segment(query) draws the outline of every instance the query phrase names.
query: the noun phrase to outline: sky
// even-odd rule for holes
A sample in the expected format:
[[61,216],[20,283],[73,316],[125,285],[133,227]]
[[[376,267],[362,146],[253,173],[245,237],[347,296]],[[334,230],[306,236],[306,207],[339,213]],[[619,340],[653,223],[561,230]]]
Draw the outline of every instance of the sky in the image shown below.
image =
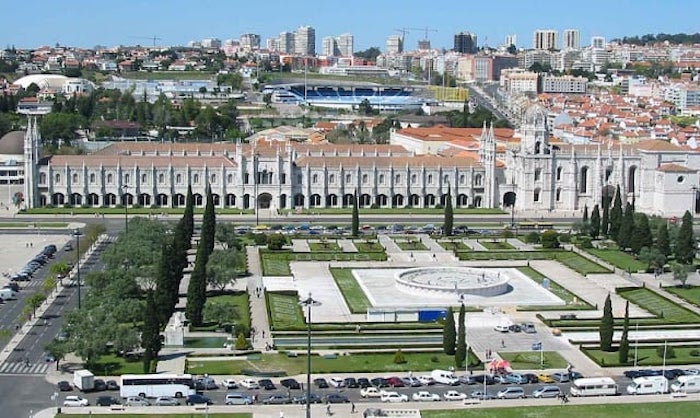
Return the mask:
[[[303,24],[316,28],[316,51],[321,51],[321,38],[349,32],[355,36],[355,51],[375,46],[384,50],[387,37],[398,32],[400,28],[430,28],[428,35],[433,47],[453,48],[453,35],[464,30],[477,34],[479,45],[497,46],[503,44],[506,34],[517,34],[517,47],[532,47],[533,30],[538,29],[554,29],[560,32],[568,28],[580,29],[582,45],[588,45],[591,36],[604,36],[608,39],[651,33],[700,33],[700,21],[691,0],[501,0],[497,1],[447,0],[436,3],[424,0],[178,0],[61,0],[25,0],[6,2],[2,8],[3,19],[0,28],[0,47],[34,48],[39,46],[57,44],[83,47],[129,45],[152,45],[154,36],[159,37],[157,45],[186,45],[188,41],[214,37],[225,40],[250,32],[261,34],[263,47],[266,38],[278,35],[281,31],[293,31]],[[418,40],[425,37],[425,30],[412,29],[406,34],[406,49],[415,49]]]

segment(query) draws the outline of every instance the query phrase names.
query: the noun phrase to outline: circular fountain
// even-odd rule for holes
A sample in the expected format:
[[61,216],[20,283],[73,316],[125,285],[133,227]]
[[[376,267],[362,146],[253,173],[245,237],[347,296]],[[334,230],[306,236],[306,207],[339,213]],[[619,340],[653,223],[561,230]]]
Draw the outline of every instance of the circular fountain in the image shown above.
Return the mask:
[[485,297],[489,297],[501,295],[510,291],[509,278],[507,274],[498,270],[467,267],[421,267],[400,271],[395,278],[397,289],[411,294],[422,293],[430,297],[445,297],[456,298],[465,295],[473,295]]

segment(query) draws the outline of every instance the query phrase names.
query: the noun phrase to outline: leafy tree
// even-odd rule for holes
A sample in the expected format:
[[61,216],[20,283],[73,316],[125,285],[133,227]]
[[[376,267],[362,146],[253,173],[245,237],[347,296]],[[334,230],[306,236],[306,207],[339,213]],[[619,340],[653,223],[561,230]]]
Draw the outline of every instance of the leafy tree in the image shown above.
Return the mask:
[[[211,299],[206,302],[203,314],[205,323],[215,323],[220,326],[231,325],[235,324],[242,319],[237,316],[235,303],[228,301],[218,301],[215,299]],[[245,324],[240,324],[236,328],[239,330],[243,330]]]
[[212,287],[223,291],[229,285],[235,282],[239,275],[241,270],[245,269],[245,257],[237,250],[232,248],[225,250],[215,250],[210,256],[208,262],[206,271],[207,277],[207,284]]
[[686,211],[683,216],[681,225],[674,250],[676,261],[682,264],[692,264],[696,252],[696,244],[693,231],[693,218],[689,211]]
[[46,300],[46,296],[44,294],[40,293],[37,292],[27,298],[26,304],[28,304],[26,306],[31,309],[32,316],[36,316],[36,309],[40,307],[42,303]]
[[601,224],[601,233],[604,237],[608,237],[610,232],[610,211],[608,199],[604,198],[603,205],[603,214]]
[[639,254],[642,248],[647,247],[653,247],[653,239],[647,215],[643,213],[635,214],[635,219],[634,228],[631,239],[629,243],[629,246],[635,254]]
[[609,229],[609,234],[613,239],[617,239],[619,234],[620,228],[622,223],[623,213],[621,194],[620,186],[617,184],[616,192],[612,209],[610,210],[609,217],[610,226]]
[[183,214],[184,224],[184,230],[186,234],[186,241],[190,242],[194,233],[194,197],[192,191],[192,186],[188,184],[188,189],[186,199],[186,206]]
[[69,352],[69,348],[65,342],[53,339],[45,346],[45,350],[55,359],[56,367],[57,372],[59,368],[60,361],[62,361]]
[[466,337],[466,327],[465,323],[466,319],[465,314],[466,316],[465,307],[463,303],[460,308],[457,327],[458,327],[457,338],[457,346],[455,352],[455,363],[458,368],[462,367],[465,361],[467,356]]
[[271,234],[267,236],[267,241],[268,249],[273,250],[281,250],[287,242],[285,236],[281,234],[277,233],[275,234]]
[[371,47],[367,49],[362,51],[358,51],[354,52],[354,56],[360,58],[362,58],[368,61],[375,62],[378,56],[381,55],[381,50],[377,47]]
[[662,222],[664,223],[660,224],[658,229],[656,246],[660,253],[667,257],[672,254],[671,253],[668,226],[666,222]]
[[351,233],[353,237],[357,237],[359,234],[359,215],[358,200],[357,189],[355,189],[353,197],[352,217],[351,224]]
[[595,239],[599,236],[600,232],[601,222],[599,206],[595,205],[592,212],[591,216],[590,227],[590,234],[593,239]]
[[617,242],[619,246],[623,251],[630,247],[632,235],[634,230],[634,213],[631,204],[627,203],[625,207],[624,215],[621,220],[620,227],[617,237]]
[[671,262],[671,269],[673,273],[674,280],[679,281],[681,285],[685,289],[688,278],[688,274],[690,270],[690,266],[676,262]]
[[451,195],[451,191],[448,186],[448,192],[445,198],[444,216],[443,233],[444,236],[451,236],[453,232],[454,217],[453,210]]
[[454,318],[454,313],[452,307],[448,307],[447,310],[444,324],[443,325],[443,350],[446,355],[454,355],[456,346],[456,332]]
[[627,301],[625,308],[625,314],[624,319],[623,330],[620,342],[619,352],[619,363],[623,364],[627,363],[629,356],[629,301]]
[[548,249],[552,249],[559,248],[560,244],[558,238],[559,233],[554,230],[547,230],[542,233],[540,237],[540,241],[543,248]]
[[52,112],[42,117],[40,123],[40,129],[42,140],[53,149],[58,149],[60,140],[65,145],[70,145],[77,135],[76,132],[81,126],[83,121],[79,115],[71,113],[54,113]]
[[643,262],[647,264],[648,268],[652,267],[656,270],[660,269],[665,265],[666,261],[666,257],[660,252],[656,246],[648,247],[646,246],[641,248],[638,254],[638,259]]
[[600,343],[601,350],[608,352],[613,351],[612,346],[614,327],[614,321],[610,294],[609,293],[605,300],[602,319],[599,327]]
[[220,242],[225,248],[232,248],[238,250],[242,250],[242,245],[239,240],[236,232],[234,224],[229,222],[220,222],[216,224],[216,228],[215,235],[216,241]]
[[368,99],[363,99],[359,105],[358,106],[358,112],[362,115],[368,116],[376,114],[375,113],[375,111],[370,103]]

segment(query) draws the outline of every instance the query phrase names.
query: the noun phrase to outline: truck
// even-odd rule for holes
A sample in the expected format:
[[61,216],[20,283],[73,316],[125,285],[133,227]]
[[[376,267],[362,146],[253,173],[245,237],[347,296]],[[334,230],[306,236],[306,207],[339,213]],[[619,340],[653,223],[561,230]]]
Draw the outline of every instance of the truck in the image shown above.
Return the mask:
[[700,375],[683,375],[678,377],[677,381],[671,385],[671,391],[675,393],[696,393],[700,392]]
[[94,377],[93,373],[85,369],[83,369],[74,371],[73,386],[83,392],[88,392],[94,390]]
[[459,379],[455,377],[453,371],[441,370],[436,370],[431,371],[431,376],[435,382],[442,384],[451,385],[459,385]]
[[0,299],[4,301],[4,300],[15,299],[16,297],[16,292],[10,288],[3,288],[1,289],[0,290]]
[[669,389],[668,379],[662,375],[650,376],[639,377],[632,379],[632,383],[627,386],[627,393],[631,395],[658,394],[667,393]]

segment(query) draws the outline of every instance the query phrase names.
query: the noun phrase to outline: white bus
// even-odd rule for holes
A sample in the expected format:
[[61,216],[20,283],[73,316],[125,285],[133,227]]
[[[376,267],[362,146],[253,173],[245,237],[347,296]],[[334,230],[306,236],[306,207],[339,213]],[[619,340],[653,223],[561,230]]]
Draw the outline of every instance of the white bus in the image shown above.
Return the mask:
[[598,378],[582,378],[574,380],[570,390],[570,395],[575,397],[582,396],[613,396],[619,394],[617,384],[611,377],[600,377]]
[[125,398],[132,396],[139,396],[147,398],[153,398],[163,396],[167,396],[180,398],[195,394],[195,382],[191,374],[146,374],[140,375],[126,374],[121,376],[120,397]]

